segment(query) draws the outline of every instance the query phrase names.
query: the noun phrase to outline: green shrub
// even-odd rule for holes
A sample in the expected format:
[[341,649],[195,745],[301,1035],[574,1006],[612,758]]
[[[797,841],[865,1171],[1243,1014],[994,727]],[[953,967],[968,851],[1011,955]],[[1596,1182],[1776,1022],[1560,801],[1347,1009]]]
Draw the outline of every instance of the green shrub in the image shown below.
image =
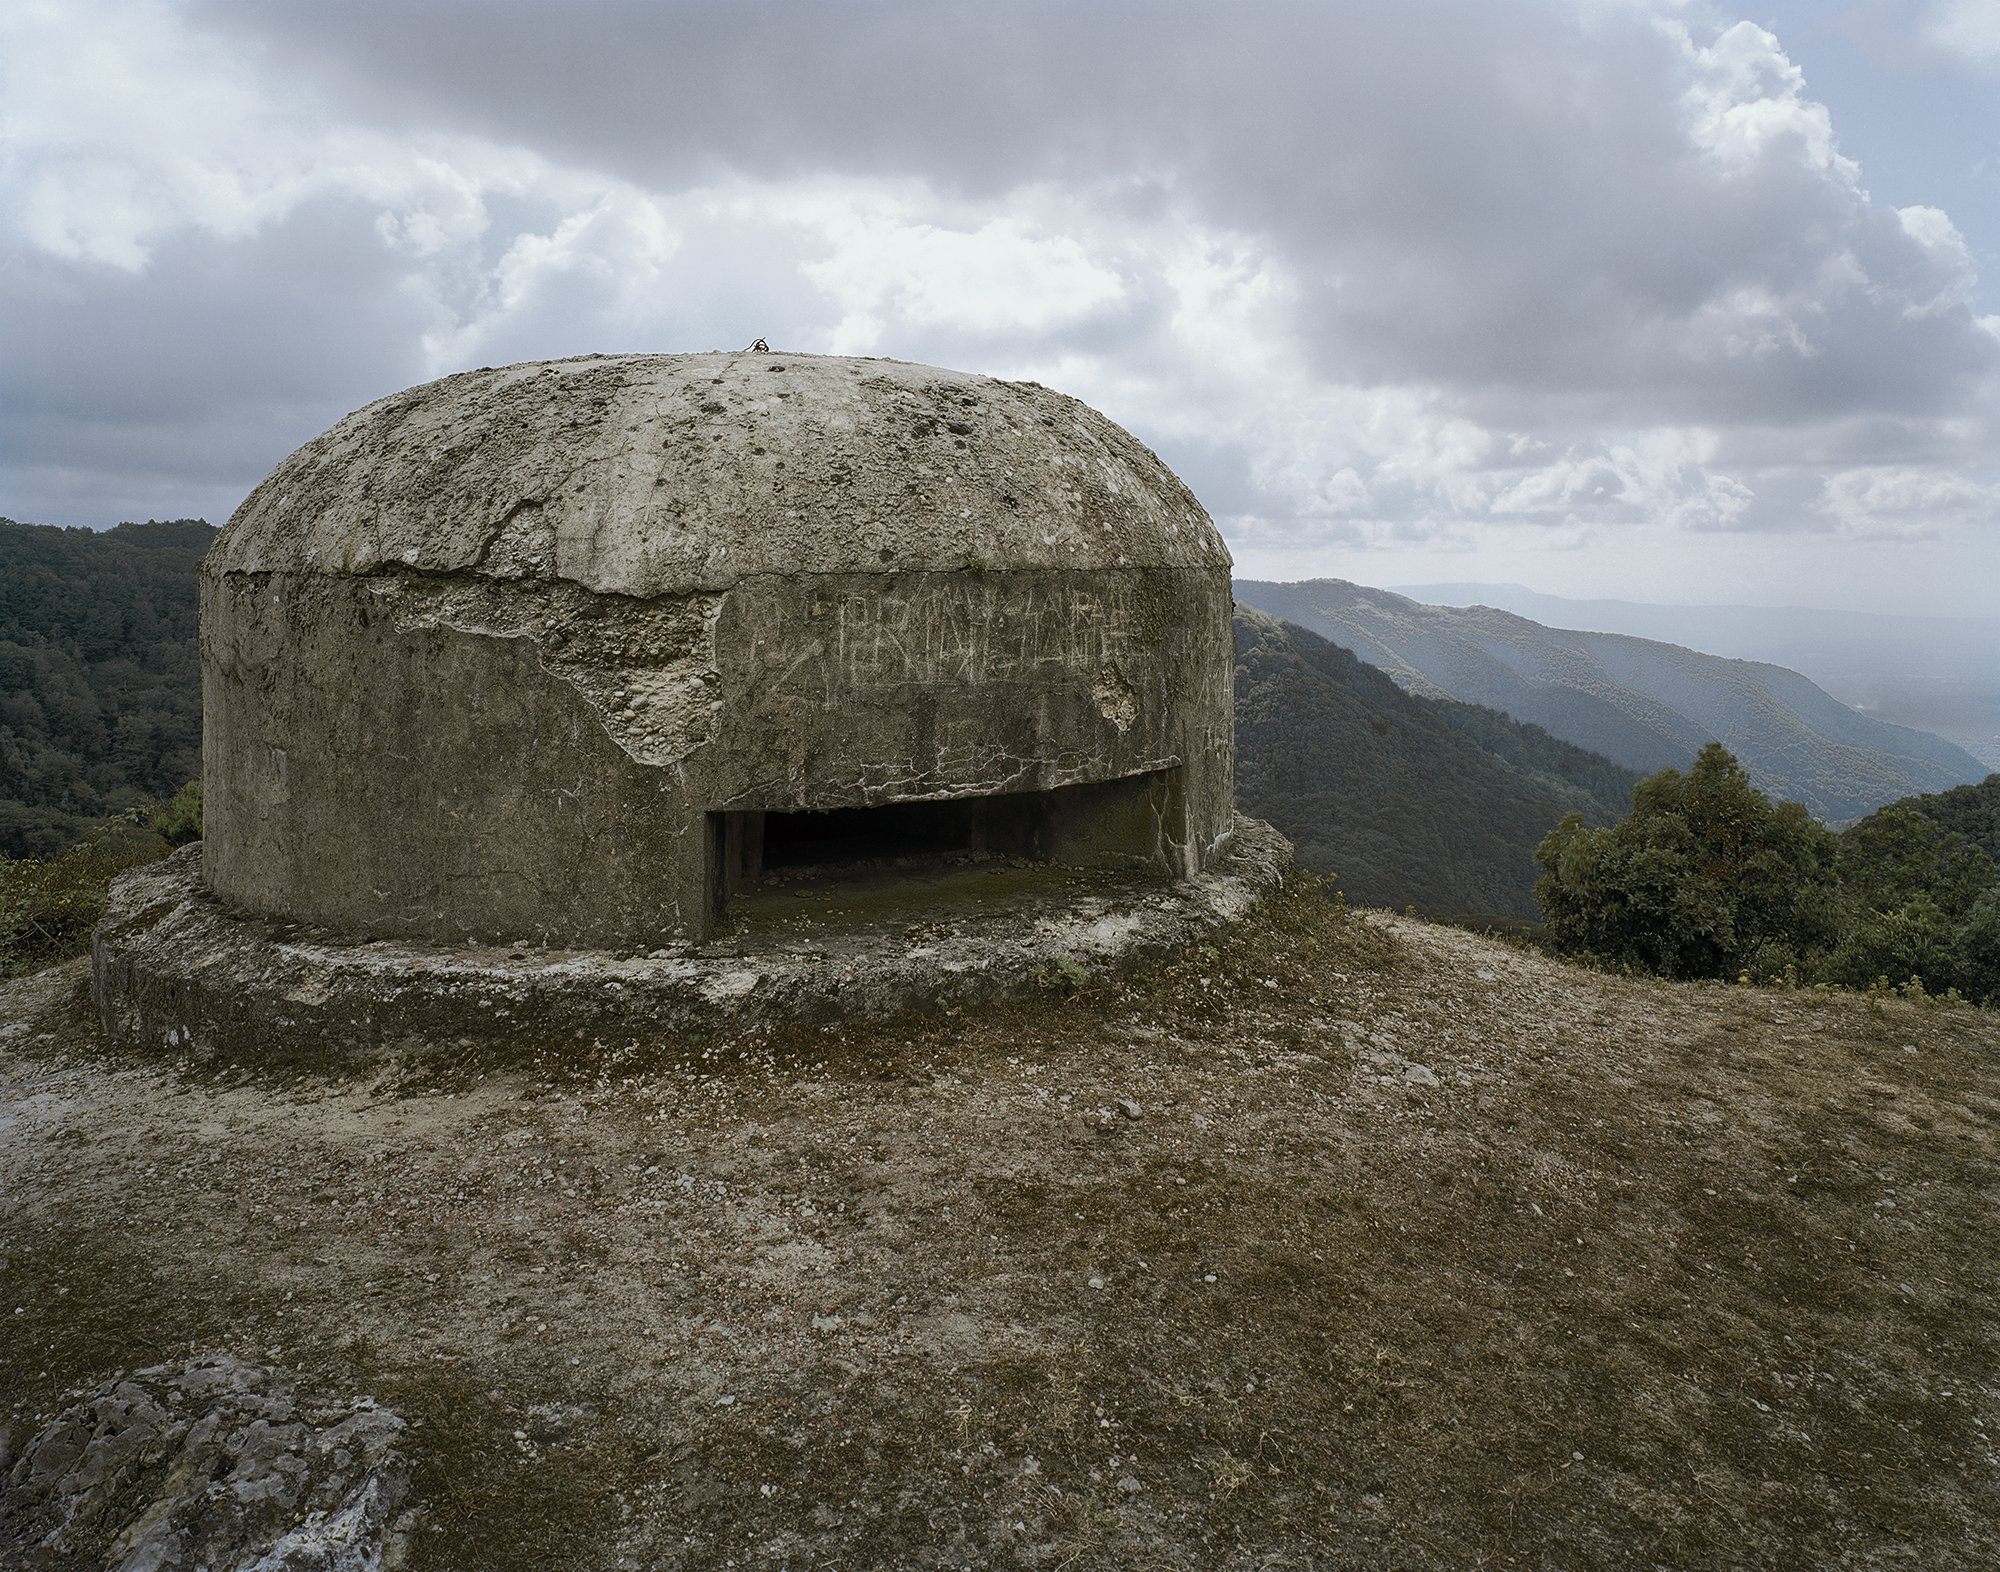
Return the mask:
[[1536,888],[1550,942],[1558,951],[1593,956],[1617,965],[1685,979],[1775,975],[1831,941],[1837,933],[1836,838],[1795,803],[1774,804],[1752,786],[1738,762],[1718,744],[1709,744],[1688,772],[1666,769],[1638,784],[1631,816],[1609,828],[1591,829],[1574,813],[1546,837],[1535,857],[1543,871]]
[[1046,990],[1063,994],[1072,994],[1085,987],[1090,981],[1090,973],[1084,965],[1067,953],[1059,953],[1046,965],[1036,967],[1032,974],[1038,986]]
[[149,828],[171,847],[178,847],[199,840],[202,835],[203,798],[201,781],[197,779],[186,783],[171,800],[154,810],[148,821]]
[[1867,990],[1874,1001],[1890,996],[2000,1003],[2000,869],[1978,843],[1923,816],[1907,802],[1888,805],[1835,837],[1795,803],[1771,803],[1718,743],[1707,746],[1687,773],[1667,769],[1639,783],[1631,816],[1609,828],[1591,829],[1573,814],[1546,837],[1537,854],[1546,940],[1555,950],[1671,977],[1716,978],[1796,987],[1802,979]]
[[1842,940],[1825,967],[1832,980],[1859,988],[1882,976],[1916,979],[1932,994],[1954,991],[1975,1002],[2000,1002],[2000,869],[1978,843],[1919,814],[1907,803],[1891,804],[1842,832],[1839,868],[1850,911]]
[[136,814],[106,823],[82,842],[51,858],[0,859],[0,976],[13,975],[72,958],[88,951],[93,930],[104,911],[110,883],[120,872],[163,855],[168,848],[162,837],[137,825]]

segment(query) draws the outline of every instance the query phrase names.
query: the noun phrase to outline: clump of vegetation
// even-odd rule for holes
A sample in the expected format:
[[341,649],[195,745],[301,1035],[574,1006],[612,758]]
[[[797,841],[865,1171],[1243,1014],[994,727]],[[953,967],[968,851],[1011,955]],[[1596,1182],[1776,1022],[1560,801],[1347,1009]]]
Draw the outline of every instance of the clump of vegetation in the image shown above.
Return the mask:
[[148,827],[170,847],[179,847],[199,840],[202,835],[203,811],[203,785],[198,779],[187,782],[172,798],[155,809],[148,818]]
[[112,880],[132,867],[155,860],[201,836],[201,786],[190,781],[169,801],[149,807],[136,807],[97,824],[80,841],[49,857],[8,858],[0,852],[0,978],[74,958],[88,951],[93,929],[103,914]]
[[1917,985],[1933,994],[1955,992],[1972,999],[2000,1003],[2000,869],[1978,844],[1899,803],[1857,823],[1842,835],[1840,870],[1850,909],[1839,944],[1822,968],[1827,980],[1862,989],[1885,980]]
[[1034,975],[1037,985],[1044,990],[1067,994],[1076,992],[1087,986],[1090,981],[1090,973],[1082,963],[1066,952],[1055,956],[1048,965],[1035,968]]
[[2000,774],[1993,774],[1976,784],[1961,785],[1944,791],[1907,798],[1895,805],[1913,810],[1944,829],[1966,836],[2000,865]]
[[[1536,894],[1544,912],[1547,940],[1556,951],[1674,978],[1722,978],[1795,984],[1802,981],[2000,1004],[2000,867],[1979,843],[1921,812],[1922,798],[1891,804],[1835,835],[1795,803],[1771,803],[1722,745],[1711,743],[1687,773],[1666,769],[1639,784],[1632,813],[1613,827],[1592,828],[1572,814],[1541,843]],[[1963,792],[2000,799],[2000,775]],[[1954,795],[1953,809],[1973,815],[1982,805]]]
[[0,975],[9,975],[71,958],[88,950],[92,930],[104,912],[110,881],[120,873],[150,857],[128,843],[108,836],[90,838],[49,859],[11,859],[0,861]]

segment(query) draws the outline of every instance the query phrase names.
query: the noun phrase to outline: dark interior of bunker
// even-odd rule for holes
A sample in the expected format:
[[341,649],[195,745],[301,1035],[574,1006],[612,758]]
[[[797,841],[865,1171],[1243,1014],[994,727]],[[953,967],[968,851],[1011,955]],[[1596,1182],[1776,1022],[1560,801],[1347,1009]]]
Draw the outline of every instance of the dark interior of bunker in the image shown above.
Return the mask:
[[803,881],[826,887],[880,885],[902,877],[920,879],[959,865],[992,859],[1034,863],[1088,861],[1098,866],[1159,867],[1162,836],[1181,786],[1178,768],[1053,789],[817,810],[721,810],[709,815],[716,917],[756,897],[759,891]]

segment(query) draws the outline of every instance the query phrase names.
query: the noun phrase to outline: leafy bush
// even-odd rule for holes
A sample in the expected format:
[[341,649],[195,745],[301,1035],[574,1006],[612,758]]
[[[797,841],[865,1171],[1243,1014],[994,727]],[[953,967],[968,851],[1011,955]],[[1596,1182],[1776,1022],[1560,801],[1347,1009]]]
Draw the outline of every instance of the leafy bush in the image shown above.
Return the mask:
[[1876,991],[1887,978],[1908,996],[1950,994],[2000,1005],[2000,869],[1976,842],[1924,816],[1917,799],[1884,807],[1835,837],[1794,803],[1774,803],[1752,787],[1740,766],[1719,744],[1709,744],[1686,775],[1669,768],[1639,783],[1631,816],[1610,828],[1590,830],[1574,814],[1545,839],[1536,857],[1544,872],[1536,887],[1549,941],[1556,950],[1672,977],[1831,982]]
[[1986,852],[1996,863],[2000,863],[2000,772],[1989,774],[1981,783],[1959,786],[1945,791],[1906,798],[1891,806],[1913,810],[1944,829],[1962,835]]
[[1823,970],[1829,980],[1860,988],[1881,977],[1917,980],[1932,994],[1953,991],[1973,1000],[2000,1002],[2000,868],[1976,841],[1931,819],[1918,805],[1933,800],[1921,798],[1889,805],[1843,832],[1839,863],[1843,892],[1849,903],[1848,921],[1840,943]]
[[136,808],[94,826],[81,841],[50,857],[11,859],[0,853],[0,976],[12,975],[72,958],[88,951],[93,929],[104,913],[110,882],[125,870],[164,856],[172,848],[200,838],[201,791],[199,782],[190,782],[168,802],[148,809]]
[[1849,827],[1841,836],[1839,868],[1843,888],[1865,908],[1885,912],[1921,897],[1929,899],[1949,920],[1962,920],[1982,893],[2000,879],[1993,859],[1967,836],[1951,831],[1903,801],[1890,804]]
[[[115,836],[94,836],[51,859],[0,859],[0,975],[10,975],[68,959],[88,951],[92,931],[103,914],[110,882],[118,874],[151,856]],[[166,849],[156,841],[150,851],[153,857]]]
[[187,782],[172,799],[152,812],[148,821],[149,828],[171,847],[178,847],[199,840],[202,835],[203,811],[202,783],[198,779]]
[[1776,975],[1837,932],[1833,878],[1836,838],[1795,803],[1771,804],[1724,747],[1711,743],[1687,773],[1665,769],[1638,784],[1632,814],[1611,828],[1590,829],[1573,813],[1543,840],[1536,859],[1543,871],[1535,889],[1555,948],[1681,979]]

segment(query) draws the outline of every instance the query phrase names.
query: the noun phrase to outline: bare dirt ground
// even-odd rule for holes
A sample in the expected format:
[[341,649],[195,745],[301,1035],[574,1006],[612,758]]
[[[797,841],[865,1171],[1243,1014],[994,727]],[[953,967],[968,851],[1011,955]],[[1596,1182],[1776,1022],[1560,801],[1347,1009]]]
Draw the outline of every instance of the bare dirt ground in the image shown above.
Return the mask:
[[413,1421],[421,1568],[999,1567],[1402,1568],[1538,1567],[1985,1568],[2000,1564],[2000,1250],[1995,1250],[2000,1020],[1989,1012],[1600,977],[1440,926],[1341,911],[1301,884],[1226,941],[1137,974],[986,1011],[604,1058],[582,1044],[528,1046],[504,1063],[443,1052],[338,1072],[136,1059],[97,1040],[76,966],[0,988],[0,1420],[20,1442],[73,1391],[159,1359],[223,1352],[381,1399]]

